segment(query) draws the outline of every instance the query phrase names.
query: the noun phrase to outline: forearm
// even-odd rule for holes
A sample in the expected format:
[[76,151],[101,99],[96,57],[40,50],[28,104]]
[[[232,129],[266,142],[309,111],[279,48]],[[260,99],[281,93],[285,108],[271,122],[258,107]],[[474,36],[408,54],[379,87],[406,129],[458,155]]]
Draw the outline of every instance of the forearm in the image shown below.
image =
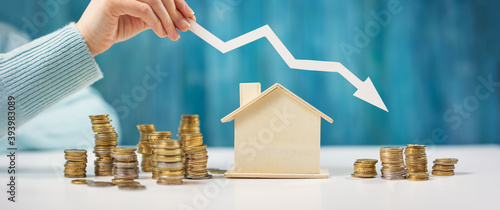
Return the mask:
[[99,79],[102,78],[102,74],[87,46],[82,36],[73,23],[61,29],[31,42],[8,53],[0,55],[0,137],[7,135],[7,121],[8,97],[13,96],[16,100],[16,125],[19,126],[28,121],[44,110],[65,97],[79,90],[92,84]]

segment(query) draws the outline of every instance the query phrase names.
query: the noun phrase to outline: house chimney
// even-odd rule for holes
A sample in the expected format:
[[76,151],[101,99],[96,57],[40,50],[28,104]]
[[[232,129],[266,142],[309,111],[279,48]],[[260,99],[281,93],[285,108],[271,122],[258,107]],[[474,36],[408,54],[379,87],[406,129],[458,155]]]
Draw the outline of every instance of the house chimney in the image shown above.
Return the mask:
[[258,96],[261,92],[261,87],[260,83],[240,83],[240,107],[245,105],[245,104],[249,102]]

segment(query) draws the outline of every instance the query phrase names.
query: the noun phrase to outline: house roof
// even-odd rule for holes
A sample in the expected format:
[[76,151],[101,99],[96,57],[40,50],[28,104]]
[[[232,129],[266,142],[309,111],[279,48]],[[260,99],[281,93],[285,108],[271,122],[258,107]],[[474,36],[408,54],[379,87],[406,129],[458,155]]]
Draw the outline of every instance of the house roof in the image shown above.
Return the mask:
[[277,83],[267,89],[255,98],[249,102],[235,110],[220,120],[224,123],[232,121],[236,115],[261,99],[278,88],[280,90],[307,108],[314,113],[331,123],[334,121],[329,117],[308,103],[278,83]]

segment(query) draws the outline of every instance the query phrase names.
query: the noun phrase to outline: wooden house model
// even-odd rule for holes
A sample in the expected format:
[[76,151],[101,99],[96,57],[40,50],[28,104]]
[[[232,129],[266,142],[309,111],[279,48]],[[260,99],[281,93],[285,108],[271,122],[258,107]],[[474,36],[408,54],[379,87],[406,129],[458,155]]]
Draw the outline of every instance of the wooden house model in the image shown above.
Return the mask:
[[261,93],[260,83],[240,83],[240,107],[220,120],[224,123],[234,120],[234,168],[229,169],[225,174],[226,177],[267,178],[329,178],[329,173],[327,169],[320,169],[320,151],[321,117],[332,124],[332,119],[281,85],[277,83]]

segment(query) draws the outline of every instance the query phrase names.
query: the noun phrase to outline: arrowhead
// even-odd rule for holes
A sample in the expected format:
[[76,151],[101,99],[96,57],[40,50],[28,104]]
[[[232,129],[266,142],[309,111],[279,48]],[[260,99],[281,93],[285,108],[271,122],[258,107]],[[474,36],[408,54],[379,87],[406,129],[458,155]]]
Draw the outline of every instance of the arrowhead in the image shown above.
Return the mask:
[[374,86],[370,78],[368,77],[358,88],[357,86],[358,89],[353,95],[359,98],[360,99],[365,101],[379,108],[388,112],[388,111],[385,105]]

